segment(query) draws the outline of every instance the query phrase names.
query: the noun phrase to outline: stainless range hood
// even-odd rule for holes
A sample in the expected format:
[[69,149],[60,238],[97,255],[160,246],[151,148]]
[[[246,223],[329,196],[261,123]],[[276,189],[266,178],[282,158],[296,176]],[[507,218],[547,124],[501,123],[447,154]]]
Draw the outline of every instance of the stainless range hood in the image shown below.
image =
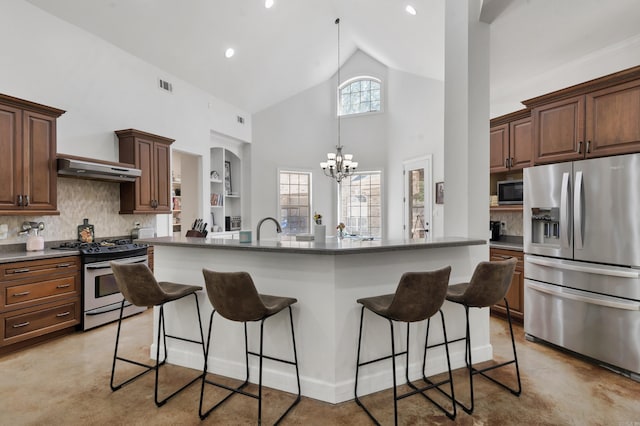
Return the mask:
[[62,155],[59,154],[57,160],[58,175],[78,178],[117,182],[132,182],[142,174],[140,169],[129,167],[130,165],[122,163],[113,163],[72,156]]

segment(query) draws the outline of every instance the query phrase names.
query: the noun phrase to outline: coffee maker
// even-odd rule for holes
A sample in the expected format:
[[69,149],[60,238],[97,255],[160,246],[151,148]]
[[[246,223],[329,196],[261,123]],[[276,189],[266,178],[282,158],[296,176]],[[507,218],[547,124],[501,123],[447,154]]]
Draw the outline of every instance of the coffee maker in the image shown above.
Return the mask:
[[501,229],[501,222],[499,221],[490,221],[490,240],[493,241],[497,241],[500,239]]

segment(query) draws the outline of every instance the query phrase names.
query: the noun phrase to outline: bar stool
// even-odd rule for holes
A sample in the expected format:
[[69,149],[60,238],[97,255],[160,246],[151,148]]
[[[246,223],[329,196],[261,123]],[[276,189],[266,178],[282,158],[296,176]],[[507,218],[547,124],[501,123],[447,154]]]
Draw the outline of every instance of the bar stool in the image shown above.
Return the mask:
[[[361,401],[357,394],[359,369],[363,366],[391,358],[393,383],[394,409],[394,424],[398,424],[398,413],[397,404],[398,400],[417,394],[421,395],[431,402],[453,420],[456,415],[456,410],[452,377],[448,347],[445,344],[448,372],[448,379],[435,383],[426,378],[424,371],[426,366],[426,349],[423,361],[423,379],[428,386],[417,387],[410,381],[408,375],[410,331],[410,323],[430,319],[436,312],[440,312],[445,343],[447,339],[445,323],[441,307],[445,300],[451,268],[449,266],[438,270],[426,272],[408,272],[403,274],[400,280],[395,293],[367,298],[358,299],[357,303],[362,304],[360,319],[355,385],[354,393],[356,402],[377,425],[381,424]],[[363,319],[365,308],[378,315],[388,320],[391,334],[391,355],[363,362],[360,361]],[[405,376],[406,384],[413,389],[399,396],[396,381],[396,356],[406,355]],[[401,352],[395,353],[394,321],[405,322],[407,327],[406,350]],[[436,389],[451,400],[452,410],[448,411],[424,392],[431,389]],[[439,388],[446,383],[450,383],[451,396]]]
[[[446,300],[463,305],[465,310],[466,320],[466,330],[465,337],[453,340],[448,343],[465,340],[465,358],[466,366],[469,372],[470,405],[466,406],[456,399],[456,403],[461,406],[466,413],[471,414],[474,408],[473,376],[479,374],[506,389],[516,396],[521,395],[521,384],[510,312],[508,302],[505,296],[509,288],[517,261],[516,257],[501,261],[488,261],[480,262],[475,269],[470,282],[452,285],[447,292]],[[502,298],[505,302],[513,352],[513,359],[508,361],[480,369],[473,368],[471,352],[471,344],[469,320],[469,308],[478,308],[489,307],[500,301]],[[517,382],[517,390],[510,387],[492,377],[488,376],[485,372],[506,366],[515,363]],[[429,347],[438,346],[442,344],[430,346]]]
[[[115,261],[110,263],[118,288],[124,297],[121,305],[113,361],[110,385],[113,392],[117,390],[152,370],[155,371],[154,401],[158,407],[162,406],[171,398],[198,380],[201,376],[199,375],[163,399],[158,400],[159,367],[165,364],[167,356],[167,338],[176,339],[201,345],[204,354],[204,339],[199,308],[196,291],[202,290],[202,286],[180,284],[169,282],[157,282],[151,270],[144,264],[120,264]],[[123,310],[125,306],[125,301],[138,306],[159,306],[156,360],[155,365],[150,365],[118,356],[118,350]],[[193,294],[195,303],[201,340],[199,341],[166,334],[165,326],[164,309],[165,304],[185,297]],[[117,360],[140,366],[145,369],[141,372],[115,386],[114,378]],[[164,357],[160,362],[160,344],[161,334],[163,338]]]
[[[203,371],[199,410],[200,419],[204,420],[210,413],[221,405],[233,395],[239,394],[253,398],[258,400],[258,425],[262,420],[262,386],[263,358],[295,366],[297,385],[297,396],[295,400],[278,419],[275,424],[279,423],[301,399],[299,374],[291,305],[297,302],[296,298],[283,297],[259,294],[249,273],[245,272],[219,272],[203,269],[204,278],[208,296],[213,308],[209,323],[209,330],[205,353],[205,361]],[[244,328],[246,375],[243,383],[236,387],[232,387],[206,379],[207,369],[211,340],[213,317],[216,312],[230,321],[243,322]],[[277,358],[263,354],[263,333],[265,320],[284,310],[288,307],[291,330],[294,361]],[[205,384],[213,385],[231,391],[225,397],[203,413],[203,403]],[[243,390],[249,383],[249,355],[259,357],[258,395]],[[260,321],[260,334],[259,353],[253,352],[248,350],[247,322],[256,322]]]

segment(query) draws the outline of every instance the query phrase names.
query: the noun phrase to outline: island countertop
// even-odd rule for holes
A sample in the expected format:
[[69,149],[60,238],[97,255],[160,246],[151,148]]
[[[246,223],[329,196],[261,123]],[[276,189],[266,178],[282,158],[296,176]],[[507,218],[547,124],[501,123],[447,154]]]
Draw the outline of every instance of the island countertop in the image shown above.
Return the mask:
[[432,241],[388,240],[372,240],[352,238],[345,238],[341,240],[330,238],[325,242],[299,241],[292,239],[253,241],[249,243],[240,243],[238,239],[195,238],[179,236],[143,239],[138,241],[156,246],[164,246],[219,249],[308,254],[339,255],[361,253],[367,253],[451,247],[456,247],[486,244],[486,240],[457,237],[438,238]]

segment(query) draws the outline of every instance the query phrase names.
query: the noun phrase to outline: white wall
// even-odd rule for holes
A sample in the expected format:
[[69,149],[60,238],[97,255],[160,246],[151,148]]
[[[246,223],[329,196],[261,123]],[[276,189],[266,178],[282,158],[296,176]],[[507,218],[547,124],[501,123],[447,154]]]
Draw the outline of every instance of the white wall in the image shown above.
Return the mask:
[[[250,115],[127,53],[112,45],[21,0],[0,0],[0,38],[5,41],[0,58],[0,92],[5,94],[67,110],[58,120],[58,152],[105,160],[118,161],[117,139],[114,130],[133,128],[176,139],[172,147],[181,151],[208,157],[211,130],[230,135],[240,140],[251,141],[251,122]],[[158,77],[173,82],[173,94],[168,94],[158,88]],[[245,125],[237,124],[236,115],[246,116]],[[203,167],[203,179],[208,180],[208,169]]]
[[[385,227],[389,238],[402,238],[402,161],[434,153],[434,178],[443,176],[442,155],[443,127],[443,83],[387,68],[361,51],[357,51],[342,67],[340,77],[342,82],[359,75],[373,76],[382,79],[385,99],[382,113],[341,118],[341,141],[345,153],[352,153],[361,171],[382,170],[385,178]],[[334,229],[337,221],[336,182],[324,176],[318,164],[326,158],[326,152],[334,152],[337,141],[336,98],[336,76],[325,82],[262,111],[253,116],[252,171],[253,194],[251,215],[255,222],[264,216],[277,216],[276,175],[278,167],[313,171],[313,210],[322,214],[329,230]]]
[[[432,176],[433,182],[442,181],[444,177],[444,106],[444,83],[438,80],[426,79],[412,74],[390,69],[388,82],[389,92],[387,113],[388,117],[388,142],[387,151],[388,161],[386,177],[387,197],[386,214],[389,219],[387,223],[390,236],[400,238],[403,234],[403,167],[403,162],[431,154],[433,159]],[[433,204],[434,215],[431,230],[433,237],[441,237],[443,233],[443,223],[442,206]]]
[[534,79],[520,80],[516,86],[501,86],[491,89],[491,117],[497,117],[524,108],[521,101],[529,99],[557,90],[610,74],[640,64],[640,36],[636,36],[599,50],[577,60],[565,64],[559,68],[551,69],[544,73],[537,75]]

